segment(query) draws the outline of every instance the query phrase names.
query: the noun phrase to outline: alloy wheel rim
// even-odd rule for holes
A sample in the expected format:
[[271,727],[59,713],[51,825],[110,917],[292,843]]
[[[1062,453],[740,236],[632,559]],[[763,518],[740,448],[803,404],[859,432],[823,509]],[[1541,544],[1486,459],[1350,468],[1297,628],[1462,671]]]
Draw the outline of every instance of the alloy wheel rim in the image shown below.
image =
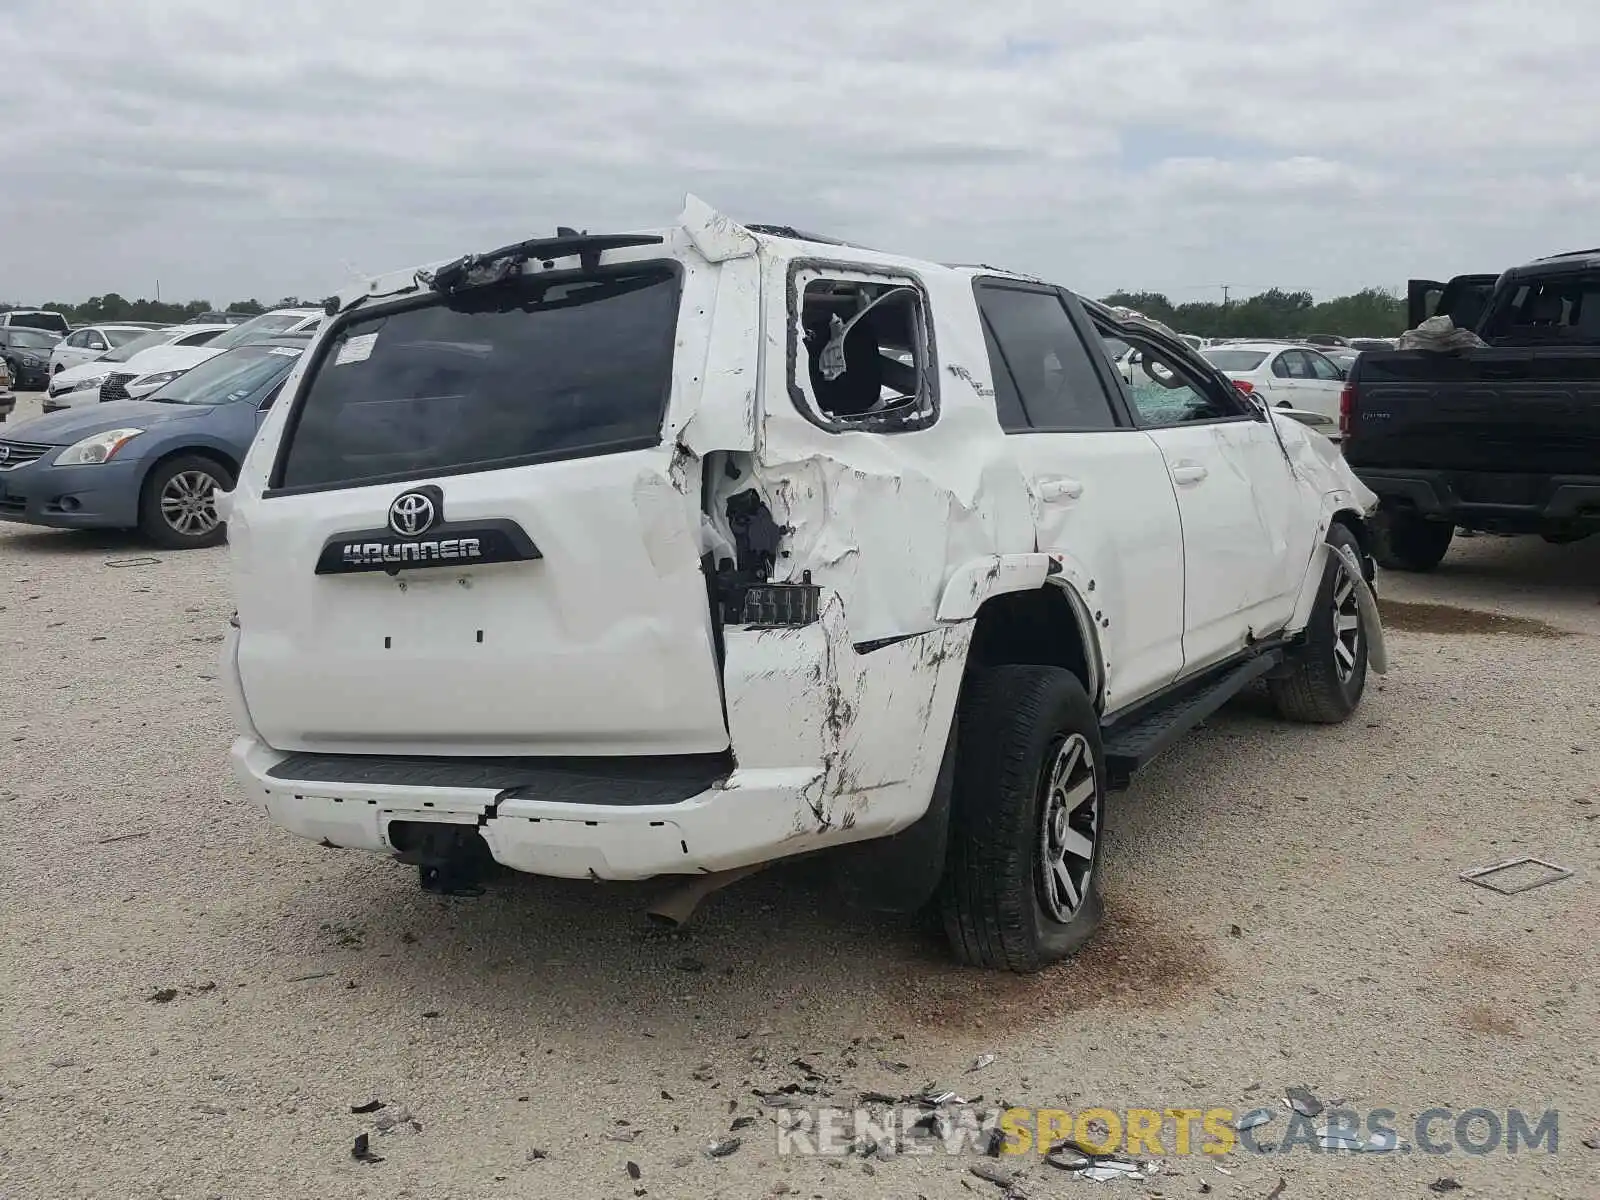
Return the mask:
[[1042,801],[1040,805],[1038,893],[1044,913],[1061,924],[1070,921],[1082,907],[1090,888],[1095,850],[1100,832],[1100,797],[1093,756],[1085,736],[1075,733],[1063,738],[1042,777]]
[[1362,642],[1361,619],[1356,597],[1356,584],[1349,567],[1341,555],[1334,554],[1337,569],[1332,594],[1333,646],[1335,671],[1341,685],[1348,685],[1356,672]]
[[187,470],[175,474],[163,488],[160,499],[162,516],[170,528],[184,537],[199,537],[214,531],[221,522],[216,511],[213,493],[219,485],[213,476],[203,470]]

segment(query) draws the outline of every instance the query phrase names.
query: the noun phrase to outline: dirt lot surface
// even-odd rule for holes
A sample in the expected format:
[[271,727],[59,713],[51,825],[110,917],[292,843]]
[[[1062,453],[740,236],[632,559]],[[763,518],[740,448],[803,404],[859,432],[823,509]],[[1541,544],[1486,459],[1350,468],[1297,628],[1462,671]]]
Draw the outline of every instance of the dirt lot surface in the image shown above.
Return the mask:
[[[1028,1158],[1020,1194],[1245,1197],[1592,1197],[1599,1194],[1600,1077],[1600,903],[1600,541],[1568,547],[1486,537],[1460,542],[1435,576],[1383,579],[1394,669],[1346,726],[1302,729],[1273,722],[1259,698],[1237,702],[1115,796],[1107,868],[1111,924],[1080,959],[1034,979],[953,970],[938,939],[915,921],[870,919],[841,910],[811,871],[778,870],[717,896],[686,936],[652,935],[641,914],[653,890],[498,877],[482,899],[440,899],[419,892],[412,868],[291,838],[246,806],[225,771],[228,726],[213,664],[229,609],[225,551],[159,554],[130,539],[0,527],[0,896],[0,1197],[31,1197],[744,1197],[998,1197],[1002,1189],[969,1173],[978,1158],[780,1159],[772,1117],[751,1091],[805,1083],[848,1103],[859,1089],[914,1093],[929,1083],[1036,1107],[1277,1108],[1291,1084],[1359,1110],[1393,1109],[1403,1138],[1426,1109],[1560,1110],[1558,1154],[1289,1154],[1165,1157],[1166,1173],[1147,1182],[1085,1183]],[[1461,883],[1458,872],[1528,853],[1577,869],[1576,878],[1514,897]],[[739,1151],[715,1161],[703,1151],[743,1116]],[[381,1163],[351,1157],[359,1133]]]

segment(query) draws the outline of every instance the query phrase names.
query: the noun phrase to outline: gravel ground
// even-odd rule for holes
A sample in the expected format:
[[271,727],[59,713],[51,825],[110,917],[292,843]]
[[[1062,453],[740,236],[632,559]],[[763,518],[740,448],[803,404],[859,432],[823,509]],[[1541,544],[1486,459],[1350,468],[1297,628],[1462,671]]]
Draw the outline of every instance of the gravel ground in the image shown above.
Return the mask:
[[[424,896],[410,868],[293,839],[244,805],[225,770],[228,729],[213,664],[228,610],[225,552],[153,553],[130,537],[65,534],[0,526],[0,845],[5,937],[0,942],[0,1197],[503,1197],[1002,1196],[967,1170],[979,1159],[784,1160],[752,1090],[802,1080],[795,1057],[840,1080],[833,1090],[915,1091],[931,1081],[1015,1103],[1054,1107],[1251,1107],[1293,1085],[1407,1121],[1426,1108],[1561,1110],[1560,1153],[1172,1157],[1158,1180],[1094,1186],[1026,1160],[1025,1194],[1040,1198],[1105,1185],[1124,1195],[1311,1198],[1432,1196],[1427,1184],[1456,1178],[1463,1198],[1600,1196],[1600,1084],[1596,871],[1600,868],[1600,606],[1600,540],[1567,548],[1491,537],[1462,541],[1434,577],[1384,579],[1395,667],[1346,726],[1316,730],[1275,724],[1259,698],[1241,699],[1115,796],[1108,856],[1110,924],[1079,960],[1032,979],[953,970],[924,926],[842,912],[810,871],[778,870],[722,893],[685,936],[651,935],[640,914],[652,890],[500,877],[479,900]],[[1576,879],[1510,898],[1459,883],[1460,870],[1530,853],[1577,868]],[[737,1154],[714,1162],[701,1152],[739,1116],[755,1117]],[[352,1160],[352,1139],[364,1131],[379,1164]],[[976,1076],[962,1071],[981,1052],[998,1059]]]

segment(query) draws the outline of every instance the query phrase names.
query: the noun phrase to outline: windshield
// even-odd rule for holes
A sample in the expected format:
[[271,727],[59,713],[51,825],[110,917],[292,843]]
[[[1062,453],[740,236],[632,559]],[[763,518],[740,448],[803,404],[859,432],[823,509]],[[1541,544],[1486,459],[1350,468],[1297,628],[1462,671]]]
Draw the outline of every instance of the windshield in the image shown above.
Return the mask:
[[148,331],[136,328],[127,328],[123,329],[104,329],[100,331],[113,348],[121,347],[146,336]]
[[176,335],[165,331],[157,331],[138,336],[129,341],[118,344],[115,348],[102,355],[96,362],[125,362],[135,355],[147,349],[166,344]]
[[162,402],[195,405],[218,405],[238,402],[254,396],[288,374],[303,351],[298,347],[253,345],[232,350],[197,366],[145,398]]
[[12,327],[6,340],[14,347],[48,349],[56,345],[62,335],[30,328]]
[[678,275],[673,265],[652,263],[560,281],[530,279],[351,320],[321,352],[291,421],[273,486],[289,488],[327,487],[489,469],[657,446],[671,379],[679,297]]
[[42,312],[40,313],[12,314],[7,323],[13,328],[23,328],[51,330],[64,334],[68,331],[69,325],[64,316],[58,313]]
[[1259,367],[1266,357],[1266,352],[1218,349],[1203,351],[1202,356],[1220,370],[1226,372],[1249,372]]
[[295,314],[267,313],[237,325],[221,334],[209,343],[212,348],[231,348],[262,340],[286,332],[302,322],[306,318]]

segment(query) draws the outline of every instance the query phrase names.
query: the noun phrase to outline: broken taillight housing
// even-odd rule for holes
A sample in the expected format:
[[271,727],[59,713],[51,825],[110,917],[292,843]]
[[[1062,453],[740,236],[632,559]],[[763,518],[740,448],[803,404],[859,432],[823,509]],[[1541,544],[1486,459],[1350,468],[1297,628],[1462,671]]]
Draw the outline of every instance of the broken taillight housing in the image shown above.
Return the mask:
[[797,627],[815,623],[819,620],[820,600],[820,587],[811,583],[809,570],[799,583],[771,583],[752,585],[745,588],[740,609],[739,623],[759,627]]
[[1242,393],[1246,395],[1251,395],[1255,390],[1254,384],[1246,380],[1234,379],[1232,382],[1234,387]]
[[1352,434],[1356,405],[1356,390],[1353,384],[1346,383],[1341,391],[1339,401],[1339,427],[1341,440],[1348,440]]

